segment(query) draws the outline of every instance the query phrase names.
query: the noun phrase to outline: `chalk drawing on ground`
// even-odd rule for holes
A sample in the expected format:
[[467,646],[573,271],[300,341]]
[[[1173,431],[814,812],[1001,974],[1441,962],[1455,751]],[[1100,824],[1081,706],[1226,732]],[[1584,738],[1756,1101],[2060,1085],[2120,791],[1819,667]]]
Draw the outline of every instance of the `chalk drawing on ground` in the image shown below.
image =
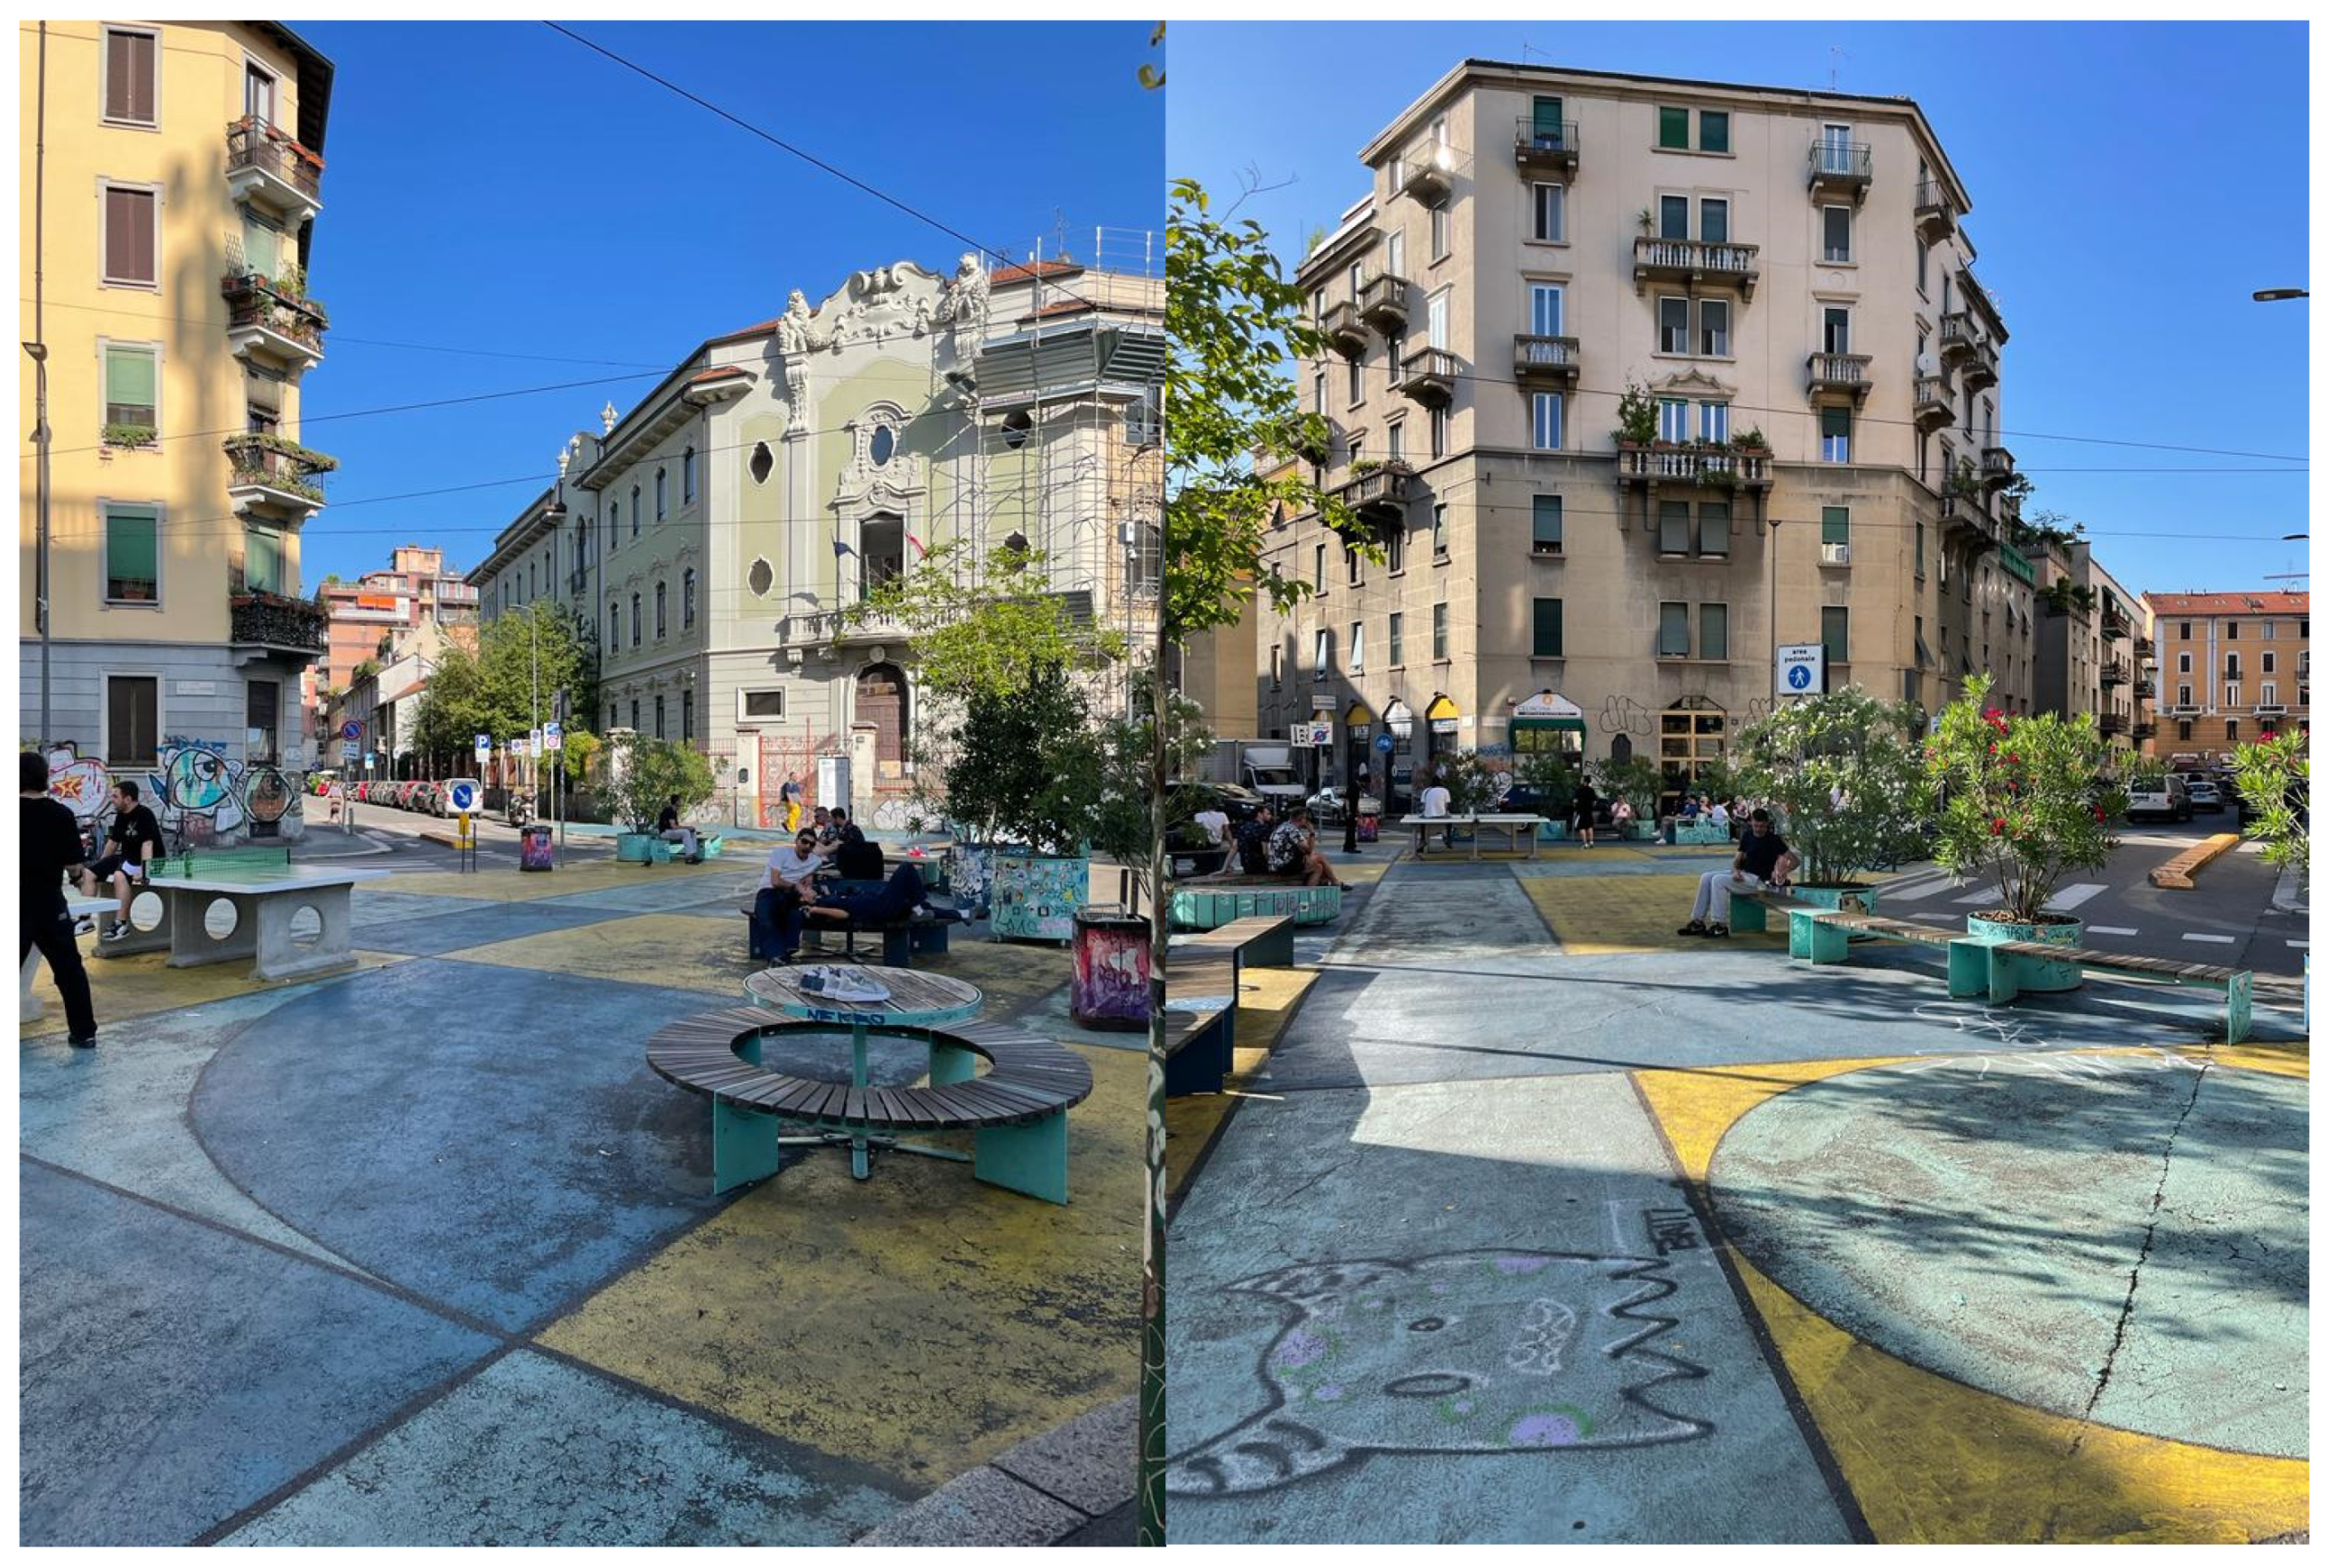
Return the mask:
[[1934,1001],[1918,1005],[1913,1015],[1922,1022],[1951,1024],[1958,1034],[1982,1038],[1994,1036],[1995,1048],[2009,1050],[2011,1055],[1957,1054],[1953,1047],[1923,1047],[1915,1054],[1918,1059],[1903,1064],[1907,1072],[1977,1065],[1981,1077],[1993,1071],[2069,1081],[2092,1081],[2139,1072],[2202,1068],[2205,1063],[2166,1048],[2145,1047],[2130,1052],[2094,1049],[2046,1051],[2049,1041],[2035,1031],[2032,1016],[1963,1001]]
[[1505,1453],[1645,1446],[1686,1441],[1713,1431],[1712,1422],[1664,1409],[1649,1396],[1663,1385],[1704,1377],[1707,1369],[1646,1345],[1679,1327],[1678,1318],[1640,1310],[1676,1291],[1663,1258],[1478,1250],[1422,1258],[1299,1265],[1234,1282],[1227,1291],[1267,1297],[1293,1314],[1263,1351],[1256,1372],[1271,1400],[1267,1407],[1172,1460],[1165,1478],[1168,1493],[1198,1497],[1261,1492],[1319,1475],[1370,1453]]

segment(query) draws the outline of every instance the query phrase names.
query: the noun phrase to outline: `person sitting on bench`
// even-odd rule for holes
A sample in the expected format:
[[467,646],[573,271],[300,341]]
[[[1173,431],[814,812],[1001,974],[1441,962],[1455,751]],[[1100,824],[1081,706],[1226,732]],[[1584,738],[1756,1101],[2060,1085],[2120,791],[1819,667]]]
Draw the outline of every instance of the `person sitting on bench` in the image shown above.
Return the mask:
[[814,831],[803,828],[790,845],[779,847],[769,858],[765,885],[758,890],[751,920],[751,957],[778,962],[788,962],[801,941],[801,910],[813,892],[813,880],[823,870],[823,857],[818,853]]
[[1322,852],[1319,851],[1310,812],[1306,807],[1296,807],[1271,835],[1267,849],[1270,872],[1281,876],[1298,876],[1305,886],[1344,887]]
[[1265,876],[1269,870],[1267,846],[1276,824],[1272,809],[1264,803],[1257,807],[1251,817],[1234,828],[1234,836],[1241,869],[1247,876]]
[[1709,872],[1702,876],[1691,919],[1676,934],[1726,938],[1731,934],[1728,923],[1731,900],[1735,894],[1784,888],[1799,860],[1774,830],[1769,811],[1758,807],[1752,812],[1748,830],[1728,872]]
[[[1422,793],[1417,813],[1424,819],[1439,819],[1451,816],[1451,793],[1443,784],[1434,782]],[[1417,850],[1419,854],[1427,850],[1431,828],[1428,822],[1417,827]],[[1441,830],[1442,842],[1451,850],[1453,843],[1451,826],[1442,826]]]
[[662,840],[682,845],[686,859],[690,864],[700,863],[702,857],[700,843],[695,830],[683,824],[681,819],[680,797],[675,794],[670,797],[659,818],[658,831]]
[[909,862],[904,863],[878,888],[819,893],[802,911],[808,921],[829,925],[855,925],[861,928],[875,927],[910,917],[925,904],[928,893],[917,868]]
[[117,897],[117,912],[105,934],[117,941],[128,934],[134,880],[141,884],[151,875],[152,865],[161,851],[161,831],[151,809],[140,803],[138,784],[125,779],[113,786],[115,817],[107,835],[108,849],[80,871],[83,897],[94,897],[99,880],[109,882]]

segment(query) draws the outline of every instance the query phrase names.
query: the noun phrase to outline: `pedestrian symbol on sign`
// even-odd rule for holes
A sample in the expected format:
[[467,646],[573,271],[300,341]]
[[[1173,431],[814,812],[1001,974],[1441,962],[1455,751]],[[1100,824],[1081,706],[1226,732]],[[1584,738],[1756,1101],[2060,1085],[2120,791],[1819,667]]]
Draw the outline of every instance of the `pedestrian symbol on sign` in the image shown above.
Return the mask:
[[1810,683],[1811,671],[1808,666],[1804,664],[1796,664],[1788,671],[1788,681],[1789,687],[1797,690],[1807,690]]

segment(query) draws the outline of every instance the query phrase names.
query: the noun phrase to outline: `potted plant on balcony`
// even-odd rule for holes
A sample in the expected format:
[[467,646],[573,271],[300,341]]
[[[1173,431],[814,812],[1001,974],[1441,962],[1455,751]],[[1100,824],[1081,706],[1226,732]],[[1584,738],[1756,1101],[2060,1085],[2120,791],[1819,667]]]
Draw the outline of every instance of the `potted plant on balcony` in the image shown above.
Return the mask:
[[1794,885],[1802,899],[1829,908],[1874,913],[1876,892],[1860,880],[1863,871],[1895,867],[1921,857],[1928,842],[1923,825],[1932,790],[1913,739],[1920,731],[1913,704],[1881,701],[1856,686],[1788,701],[1737,737],[1735,786],[1772,808],[1788,845],[1803,862]]
[[128,423],[108,423],[102,427],[101,440],[105,447],[112,449],[133,450],[155,449],[158,445],[156,428],[150,425]]
[[1742,454],[1767,455],[1770,449],[1762,431],[1756,426],[1750,428],[1741,435],[1734,438],[1732,444],[1734,448]]
[[[2126,803],[2093,715],[2006,715],[1985,701],[1993,680],[1983,674],[1967,681],[1965,695],[1946,708],[1924,752],[1927,777],[1944,798],[1932,857],[1947,870],[1998,888],[1996,906],[1967,915],[1967,931],[1976,940],[2036,943],[2071,948],[2082,946],[2083,925],[2075,915],[2050,913],[2045,907],[2066,875],[2102,869],[2117,841],[2107,824]],[[2020,982],[2023,991],[2067,991],[2081,983],[2078,964],[2042,964]]]
[[1612,441],[1621,449],[1646,447],[1655,444],[1657,435],[1657,408],[1645,385],[1629,380],[1619,398],[1617,410],[1618,427],[1612,433]]

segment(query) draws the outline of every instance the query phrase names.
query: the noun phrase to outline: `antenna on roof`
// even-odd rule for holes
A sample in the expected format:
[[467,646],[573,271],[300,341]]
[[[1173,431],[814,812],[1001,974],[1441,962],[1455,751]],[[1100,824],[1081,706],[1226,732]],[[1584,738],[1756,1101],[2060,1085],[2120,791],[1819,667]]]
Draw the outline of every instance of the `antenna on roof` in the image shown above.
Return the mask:
[[1839,63],[1841,60],[1849,58],[1848,54],[1838,46],[1830,46],[1830,91],[1839,90]]

